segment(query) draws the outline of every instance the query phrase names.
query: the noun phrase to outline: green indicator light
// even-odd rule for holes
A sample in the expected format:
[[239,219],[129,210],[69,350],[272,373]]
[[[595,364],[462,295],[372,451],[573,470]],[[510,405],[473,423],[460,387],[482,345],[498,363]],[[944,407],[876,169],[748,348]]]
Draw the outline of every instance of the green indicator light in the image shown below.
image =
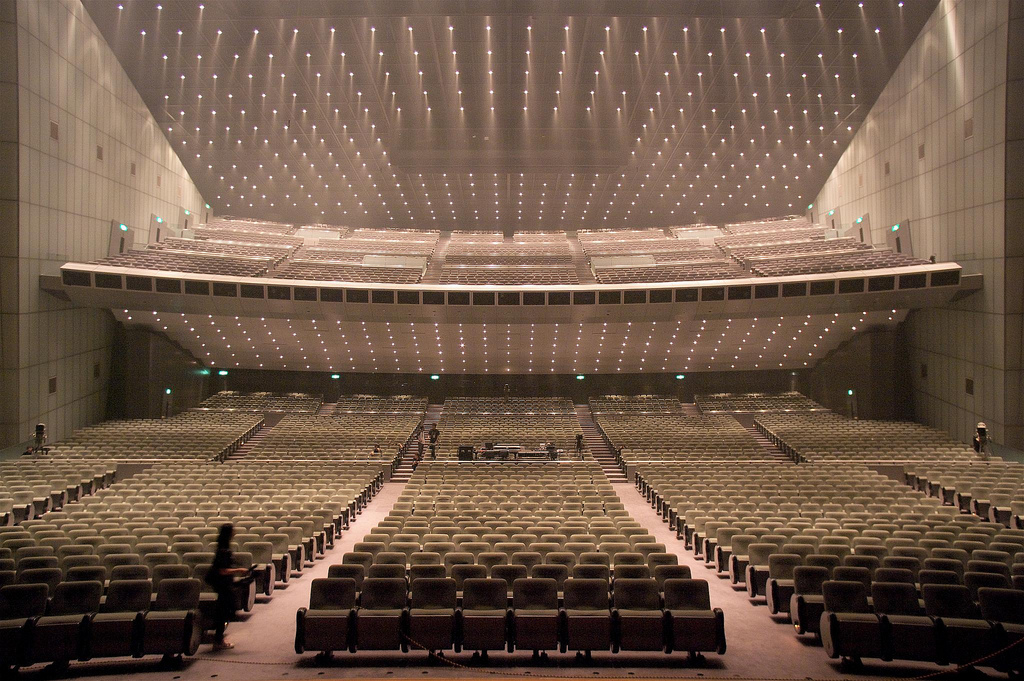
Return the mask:
[[431,380],[439,380],[440,378],[441,377],[437,374],[432,374],[430,377]]
[[228,371],[223,369],[218,371],[218,375],[221,376],[226,376],[228,375]]

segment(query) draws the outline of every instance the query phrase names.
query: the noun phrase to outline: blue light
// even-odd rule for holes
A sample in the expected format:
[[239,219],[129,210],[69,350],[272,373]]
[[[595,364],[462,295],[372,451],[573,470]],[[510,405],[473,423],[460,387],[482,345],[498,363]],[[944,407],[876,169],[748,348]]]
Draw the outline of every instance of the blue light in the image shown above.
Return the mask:
[[431,380],[435,380],[435,381],[440,379],[440,376],[437,374],[432,374],[430,377]]
[[340,379],[340,374],[332,374],[330,378],[336,380]]
[[676,380],[681,380],[685,379],[685,375],[683,374],[676,374],[675,377]]
[[222,369],[218,371],[218,375],[221,376],[226,376],[228,375],[228,371]]
[[582,375],[576,375],[576,380],[584,380],[586,376]]
[[895,224],[891,229],[892,232],[895,232],[899,230],[900,228],[900,224]]
[[854,392],[854,390],[852,389],[848,389],[847,394],[849,396],[853,396]]
[[169,396],[172,392],[171,388],[166,388],[165,390],[165,394]]
[[863,217],[858,217],[855,221],[855,223],[859,224],[863,221]]
[[124,223],[120,223],[119,226],[120,230],[124,232],[128,231],[128,227]]

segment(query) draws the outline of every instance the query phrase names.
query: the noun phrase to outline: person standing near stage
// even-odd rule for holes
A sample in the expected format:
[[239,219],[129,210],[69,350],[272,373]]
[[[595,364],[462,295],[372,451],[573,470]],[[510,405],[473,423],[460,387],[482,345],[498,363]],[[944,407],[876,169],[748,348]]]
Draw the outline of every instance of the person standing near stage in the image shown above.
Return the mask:
[[440,433],[435,423],[431,425],[428,435],[430,444],[430,452],[432,461],[436,459],[436,448]]
[[576,451],[576,455],[578,458],[582,458],[584,437],[582,433],[577,433],[575,439]]

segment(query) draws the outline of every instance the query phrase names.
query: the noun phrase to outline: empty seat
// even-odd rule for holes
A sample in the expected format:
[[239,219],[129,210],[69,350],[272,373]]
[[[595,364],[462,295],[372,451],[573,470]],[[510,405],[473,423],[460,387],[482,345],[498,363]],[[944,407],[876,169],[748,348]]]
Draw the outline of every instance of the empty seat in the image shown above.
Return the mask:
[[831,580],[825,582],[822,586],[825,610],[821,618],[821,637],[824,648],[829,657],[856,660],[864,657],[879,658],[883,657],[883,647],[880,621],[869,605],[867,598],[868,591],[864,582]]
[[987,656],[997,649],[997,631],[993,624],[982,618],[980,609],[971,596],[970,590],[966,586],[956,585],[924,584],[921,588],[926,613],[936,621],[940,639],[940,662],[962,665]]
[[140,633],[144,613],[150,608],[152,586],[149,579],[142,580],[124,580],[112,581],[108,587],[106,597],[98,612],[93,616],[86,657],[107,657],[137,655],[140,642]]
[[[1024,638],[1024,592],[1008,589],[981,587],[978,591],[980,608],[983,618],[997,624],[997,645],[999,649],[1013,645]],[[999,655],[993,662],[993,666],[1002,671],[1010,671],[1020,674],[1024,669],[1024,652],[1020,645],[1016,646]]]
[[687,651],[693,658],[704,652],[725,653],[726,647],[724,624],[724,613],[720,608],[711,608],[709,588],[707,580],[681,579],[667,579],[664,583],[664,607],[666,615],[668,651]]
[[[610,607],[608,582],[606,578],[579,578],[574,576],[563,584],[565,609],[564,644],[566,649],[585,652],[608,650],[612,642],[612,619]],[[586,567],[604,567],[602,566],[577,566],[577,568]]]
[[559,627],[558,584],[554,578],[535,577],[526,579],[517,579],[513,584],[512,639],[516,648],[530,650],[536,652],[557,649],[559,641]]
[[483,652],[500,649],[505,647],[508,615],[507,604],[507,587],[505,581],[500,579],[472,578],[466,580],[463,586],[463,603],[462,607],[463,627],[462,648]]
[[615,630],[616,634],[615,639],[618,649],[632,651],[650,651],[663,650],[665,645],[664,628],[664,612],[661,606],[661,598],[657,583],[652,579],[626,579],[616,580],[613,599]]
[[194,655],[200,642],[201,626],[198,612],[201,588],[200,580],[191,578],[165,578],[160,581],[157,591],[156,599],[151,610],[144,616],[141,637],[140,654],[157,654],[171,656]]
[[355,613],[356,648],[360,650],[407,650],[407,646],[401,635],[405,625],[407,594],[407,584],[405,578],[381,578],[367,577],[363,582],[360,594],[360,603]]
[[47,604],[48,587],[44,584],[17,584],[0,587],[0,669],[4,670],[31,663],[27,651],[33,627],[37,619],[44,615]]
[[919,603],[916,586],[912,582],[874,582],[871,589],[874,611],[882,617],[884,648],[883,659],[894,659],[936,662],[939,658],[939,643],[935,624],[931,617],[927,616]]
[[457,624],[456,601],[456,584],[453,578],[420,578],[412,580],[411,589],[411,607],[409,611],[409,640],[416,646],[429,651],[444,651],[452,648],[456,642]]
[[802,565],[794,568],[794,592],[791,598],[789,614],[797,634],[805,634],[809,633],[817,635],[820,633],[820,619],[824,609],[824,599],[822,593],[822,584],[830,578],[830,572],[826,567]]
[[295,650],[300,654],[308,650],[314,650],[326,656],[336,651],[350,649],[353,642],[351,636],[353,627],[357,588],[356,581],[350,577],[331,577],[312,580],[309,607],[298,609],[296,621]]
[[83,656],[83,646],[88,634],[90,615],[98,610],[103,592],[103,583],[98,581],[83,581],[79,582],[65,582],[57,585],[47,607],[46,615],[36,619],[28,655],[33,662],[49,662],[65,663]]

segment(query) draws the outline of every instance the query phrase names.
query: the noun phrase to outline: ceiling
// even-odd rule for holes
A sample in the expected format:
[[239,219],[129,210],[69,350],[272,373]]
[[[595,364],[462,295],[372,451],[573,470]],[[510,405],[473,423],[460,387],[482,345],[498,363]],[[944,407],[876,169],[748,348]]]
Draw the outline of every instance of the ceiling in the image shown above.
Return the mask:
[[937,0],[658,0],[537,2],[504,0],[303,0],[84,0],[85,5],[215,213],[302,223],[322,222],[362,227],[511,230],[665,226],[703,221],[715,223],[801,212],[816,194],[935,5]]
[[858,332],[870,328],[894,326],[905,318],[905,310],[879,310],[840,313],[759,317],[688,319],[660,323],[655,321],[549,324],[476,324],[368,321],[364,322],[324,319],[226,316],[129,310],[114,310],[117,320],[165,334],[211,368],[277,369],[328,372],[439,373],[616,373],[716,371],[813,367],[822,357]]

